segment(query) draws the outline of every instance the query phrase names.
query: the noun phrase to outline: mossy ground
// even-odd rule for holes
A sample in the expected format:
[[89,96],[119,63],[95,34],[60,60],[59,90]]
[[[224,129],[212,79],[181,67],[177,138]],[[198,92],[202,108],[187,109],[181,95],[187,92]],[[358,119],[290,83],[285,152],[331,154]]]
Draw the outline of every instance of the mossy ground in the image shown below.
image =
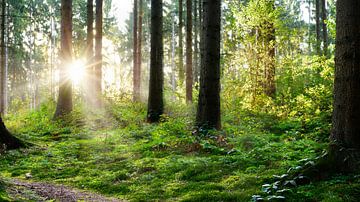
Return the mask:
[[[274,116],[242,111],[230,114],[223,118],[223,130],[219,132],[207,131],[202,136],[193,134],[193,109],[189,107],[170,105],[161,123],[152,125],[145,123],[146,108],[143,104],[111,104],[100,114],[89,115],[78,107],[66,123],[52,121],[53,106],[44,104],[38,111],[7,116],[6,123],[10,130],[24,140],[34,143],[35,146],[25,149],[10,151],[0,157],[0,173],[3,178],[25,178],[25,173],[32,173],[32,180],[53,182],[93,191],[106,195],[136,201],[251,201],[253,195],[262,194],[262,184],[274,182],[274,175],[280,175],[302,164],[302,159],[312,159],[321,154],[328,145],[319,138],[322,128],[304,130],[297,121],[281,120]],[[360,196],[360,177],[339,175],[325,181],[315,182],[308,185],[292,188],[286,195],[287,201],[356,201]],[[0,182],[0,199],[4,200],[7,196]]]

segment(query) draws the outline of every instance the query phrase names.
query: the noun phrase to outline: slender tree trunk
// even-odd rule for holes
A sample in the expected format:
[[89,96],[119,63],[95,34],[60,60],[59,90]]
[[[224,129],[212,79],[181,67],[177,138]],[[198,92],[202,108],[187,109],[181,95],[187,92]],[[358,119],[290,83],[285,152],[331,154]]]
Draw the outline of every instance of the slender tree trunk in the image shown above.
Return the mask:
[[199,7],[198,6],[198,2],[201,2],[201,0],[193,0],[194,4],[194,27],[195,31],[194,35],[194,66],[193,64],[194,72],[194,80],[193,78],[194,83],[198,83],[199,81],[199,75],[200,71],[199,66],[199,42],[198,37],[200,24],[200,20],[198,20],[199,16],[198,15],[198,11]]
[[0,97],[1,95],[0,104],[0,113],[3,114],[5,113],[5,103],[6,95],[5,97],[6,85],[6,68],[5,45],[5,19],[6,5],[6,1],[4,0],[2,0],[1,5],[1,35],[0,39],[1,47],[1,58],[0,83]]
[[[341,170],[358,170],[359,167],[360,141],[360,70],[359,66],[360,62],[360,2],[357,0],[337,0],[336,41],[335,68],[334,102],[333,121],[332,120],[333,126],[331,136],[332,144],[332,151],[338,163],[337,167]],[[345,152],[349,153],[347,157],[343,157]]]
[[86,81],[86,90],[85,95],[86,93],[86,99],[88,103],[94,104],[93,97],[91,92],[92,92],[94,80],[93,76],[94,68],[93,63],[94,65],[94,8],[93,1],[95,0],[87,0],[87,47],[86,52],[87,56]]
[[148,105],[147,120],[151,123],[160,121],[160,118],[163,113],[164,104],[163,103],[163,85],[164,81],[163,70],[163,0],[151,0],[151,44],[150,73],[149,94]]
[[192,42],[192,24],[193,26],[192,19],[192,0],[186,0],[187,10],[187,16],[186,35],[186,99],[187,103],[192,103],[192,97],[193,79],[193,68],[192,61],[193,57]]
[[320,16],[320,0],[315,0],[316,2],[316,6],[315,10],[316,14],[315,16],[316,26],[316,52],[319,56],[321,54],[321,50],[320,46],[321,42],[321,33]]
[[174,23],[175,18],[175,14],[174,13],[172,24],[172,34],[171,51],[171,63],[172,61],[171,67],[172,69],[171,74],[171,78],[172,92],[172,100],[175,101],[176,99],[175,92],[176,94],[176,72],[175,55],[175,48],[176,44],[175,33],[175,21]]
[[[269,25],[265,28],[267,29],[266,34],[266,47],[267,51],[266,66],[266,76],[265,80],[266,84],[265,94],[270,97],[274,98],[276,93],[276,84],[275,79],[276,67],[275,63],[276,63],[275,55],[276,51],[275,49],[276,45],[276,36],[274,22],[268,22],[267,25]],[[275,9],[275,2],[272,0],[273,1],[269,1],[269,7],[270,5],[274,11]]]
[[71,112],[73,107],[72,98],[72,84],[71,80],[68,75],[70,65],[72,61],[72,0],[61,0],[61,60],[60,75],[59,93],[57,106],[54,118],[58,118]]
[[139,81],[137,85],[138,92],[139,96],[138,100],[140,101],[141,99],[141,78],[142,54],[142,33],[143,25],[142,27],[143,21],[143,0],[139,0],[139,8],[138,15],[139,13],[138,22],[138,38],[137,47],[138,45],[137,52],[137,65],[138,71],[137,80]]
[[323,55],[326,56],[327,56],[328,52],[328,40],[327,25],[326,23],[327,17],[326,0],[321,0],[322,4],[322,18],[323,34]]
[[102,46],[103,26],[103,0],[96,0],[96,22],[95,29],[96,27],[95,44],[95,69],[94,73],[96,81],[94,82],[95,86],[94,88],[95,92],[96,99],[95,104],[99,108],[102,104],[101,98],[102,94]]
[[179,0],[179,68],[179,82],[181,87],[182,85],[184,80],[185,74],[183,60],[184,60],[183,47],[183,0]]
[[138,56],[138,12],[138,0],[134,0],[133,11],[133,101],[139,101],[140,93],[139,85],[138,85],[140,81],[139,80]]
[[197,116],[197,126],[202,127],[219,129],[221,128],[220,107],[220,47],[221,13],[221,0],[203,0],[204,12],[204,17],[203,26],[204,36],[203,63],[201,69],[200,89]]

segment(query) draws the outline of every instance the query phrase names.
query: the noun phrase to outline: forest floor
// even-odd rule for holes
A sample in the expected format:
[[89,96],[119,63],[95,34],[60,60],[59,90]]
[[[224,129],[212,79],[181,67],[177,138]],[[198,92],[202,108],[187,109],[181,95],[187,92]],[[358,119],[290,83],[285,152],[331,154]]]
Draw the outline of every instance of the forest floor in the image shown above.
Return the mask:
[[[7,127],[22,139],[36,145],[25,149],[10,151],[0,157],[0,177],[14,183],[16,189],[7,189],[0,182],[0,201],[8,199],[22,189],[26,192],[34,193],[43,198],[50,197],[41,194],[44,185],[55,191],[54,195],[67,195],[56,192],[58,188],[75,197],[99,196],[99,201],[105,200],[156,201],[249,201],[261,197],[267,200],[308,201],[357,201],[360,196],[360,175],[337,175],[323,181],[302,185],[293,185],[289,187],[277,186],[277,180],[283,175],[315,161],[317,157],[323,153],[327,146],[327,137],[328,131],[324,125],[330,124],[317,121],[305,125],[302,120],[283,120],[275,116],[242,110],[224,111],[222,131],[203,131],[199,134],[194,134],[193,124],[194,110],[190,107],[169,105],[161,123],[152,125],[145,122],[146,107],[140,104],[126,103],[108,105],[105,113],[88,115],[78,106],[66,123],[52,121],[52,113],[54,109],[51,105],[44,105],[38,111],[15,114],[6,118]],[[26,179],[26,175],[31,175],[31,180]]]
[[91,201],[98,202],[98,201],[107,202],[119,202],[124,201],[118,199],[105,197],[98,194],[86,191],[81,191],[77,189],[70,188],[63,185],[57,185],[49,183],[40,182],[22,181],[16,179],[12,179],[5,182],[5,189],[8,194],[8,199],[15,201],[32,201],[43,202],[47,201],[52,200],[63,202]]

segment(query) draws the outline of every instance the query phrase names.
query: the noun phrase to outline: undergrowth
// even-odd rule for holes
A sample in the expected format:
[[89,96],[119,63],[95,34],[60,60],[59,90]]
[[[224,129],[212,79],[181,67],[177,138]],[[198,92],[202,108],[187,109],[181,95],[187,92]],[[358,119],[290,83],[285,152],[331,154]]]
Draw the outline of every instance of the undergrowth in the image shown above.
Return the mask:
[[[0,173],[3,178],[17,178],[24,179],[27,173],[31,173],[31,180],[65,184],[79,188],[98,192],[102,194],[135,201],[251,201],[254,195],[264,195],[264,184],[272,184],[276,176],[286,173],[289,168],[295,168],[303,164],[304,159],[314,159],[328,146],[324,138],[319,138],[319,134],[327,133],[329,129],[317,124],[311,124],[311,120],[304,122],[300,119],[284,119],[274,115],[242,110],[231,113],[223,113],[223,131],[205,131],[201,137],[194,130],[193,109],[177,103],[169,105],[161,123],[152,125],[145,123],[146,107],[142,104],[117,102],[108,105],[102,113],[87,113],[79,106],[66,122],[52,120],[53,105],[43,105],[36,111],[7,116],[5,121],[10,130],[23,139],[34,144],[32,148],[10,151],[0,158]],[[360,185],[358,176],[336,176],[330,179],[302,186],[290,187],[283,196],[289,201],[355,201],[359,195]],[[5,197],[4,192],[0,183],[0,197]]]

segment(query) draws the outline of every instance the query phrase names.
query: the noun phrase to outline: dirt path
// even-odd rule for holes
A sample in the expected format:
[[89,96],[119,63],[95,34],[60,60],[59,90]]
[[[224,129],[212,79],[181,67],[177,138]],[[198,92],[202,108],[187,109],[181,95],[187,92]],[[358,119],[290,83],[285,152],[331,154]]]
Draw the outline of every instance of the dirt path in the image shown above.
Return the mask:
[[123,202],[125,201],[114,198],[105,197],[98,194],[79,190],[64,186],[65,185],[58,185],[47,183],[39,182],[21,181],[16,179],[12,179],[7,181],[8,186],[7,191],[10,197],[15,200],[26,201],[38,201],[42,202],[44,201],[53,200],[63,202],[91,201],[94,202]]

